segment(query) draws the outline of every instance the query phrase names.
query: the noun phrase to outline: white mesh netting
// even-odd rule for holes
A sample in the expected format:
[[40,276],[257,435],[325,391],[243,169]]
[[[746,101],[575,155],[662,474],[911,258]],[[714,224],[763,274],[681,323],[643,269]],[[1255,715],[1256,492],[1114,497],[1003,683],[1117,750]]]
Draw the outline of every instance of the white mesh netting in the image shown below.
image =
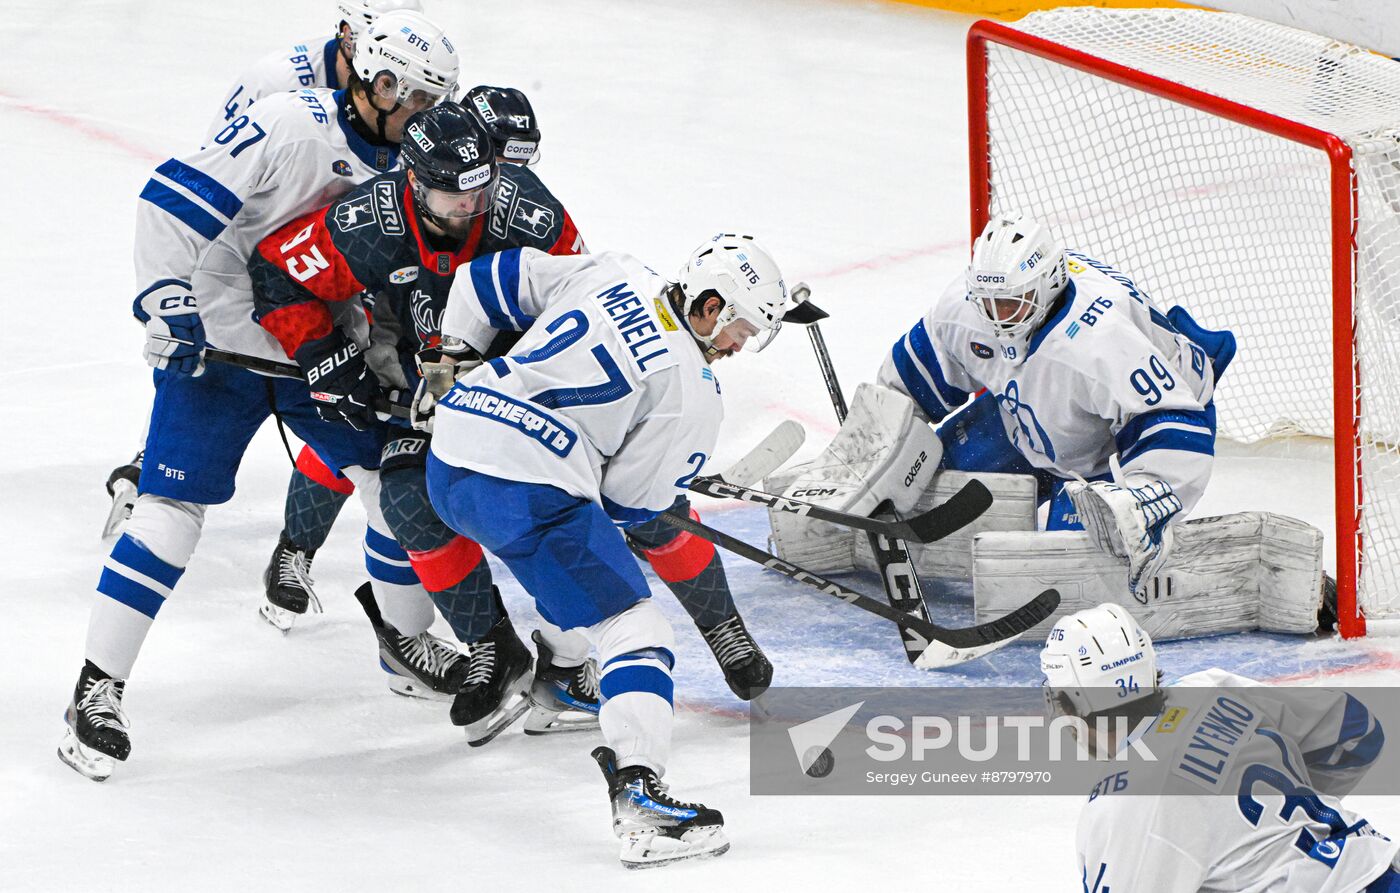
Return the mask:
[[[1180,302],[1208,327],[1233,329],[1240,349],[1217,394],[1221,436],[1246,441],[1298,433],[1328,437],[1333,435],[1332,259],[1329,159],[1325,152],[1005,45],[986,45],[991,212],[1024,210],[1048,222],[1067,244],[1109,262],[1130,275],[1164,308]],[[1197,10],[1116,10],[1076,8],[1031,14],[1012,27],[1092,55],[1336,135],[1352,147],[1357,185],[1355,298],[1362,503],[1358,508],[1364,548],[1358,594],[1367,617],[1400,617],[1400,141],[1400,63],[1327,38],[1241,16]]]

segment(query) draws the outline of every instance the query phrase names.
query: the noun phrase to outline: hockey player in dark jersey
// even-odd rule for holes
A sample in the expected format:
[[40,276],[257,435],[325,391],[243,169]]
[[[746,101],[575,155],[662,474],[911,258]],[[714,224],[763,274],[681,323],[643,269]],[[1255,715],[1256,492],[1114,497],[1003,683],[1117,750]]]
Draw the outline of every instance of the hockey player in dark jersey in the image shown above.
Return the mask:
[[[305,445],[297,456],[286,494],[283,528],[264,574],[265,600],[260,607],[260,616],[286,633],[298,616],[319,605],[308,573],[317,550],[324,544],[340,511],[354,488],[352,482],[324,463],[311,447]],[[535,164],[541,137],[538,119],[528,98],[518,89],[480,85],[465,94],[462,105],[482,124],[490,138],[499,164]],[[371,359],[381,350],[393,351],[398,332],[384,324],[373,331],[374,342],[368,351]],[[385,384],[407,388],[407,382],[395,372]],[[364,0],[381,3],[392,0]]]
[[[556,254],[578,254],[584,247],[571,217],[533,173],[518,165],[498,166],[494,148],[482,125],[460,105],[446,104],[407,123],[407,169],[368,180],[335,204],[298,219],[265,238],[250,261],[258,320],[305,369],[323,415],[361,427],[374,424],[373,402],[385,381],[417,380],[416,354],[437,347],[440,321],[454,273],[474,257],[514,247],[530,247]],[[499,716],[465,716],[454,706],[453,721],[466,726],[471,743],[483,743],[529,708],[531,656],[511,625],[479,546],[455,533],[438,519],[429,502],[423,472],[428,435],[404,426],[394,428],[383,451],[381,504],[393,534],[407,550],[412,568],[459,639],[472,647],[467,679],[519,693]],[[535,679],[537,709],[526,730],[540,732],[597,722],[596,668],[587,660],[588,644],[581,636],[547,629],[539,639],[553,659],[542,660]],[[360,348],[332,325],[330,304],[348,300],[366,290],[375,293],[375,343],[391,332],[395,351],[374,369]]]

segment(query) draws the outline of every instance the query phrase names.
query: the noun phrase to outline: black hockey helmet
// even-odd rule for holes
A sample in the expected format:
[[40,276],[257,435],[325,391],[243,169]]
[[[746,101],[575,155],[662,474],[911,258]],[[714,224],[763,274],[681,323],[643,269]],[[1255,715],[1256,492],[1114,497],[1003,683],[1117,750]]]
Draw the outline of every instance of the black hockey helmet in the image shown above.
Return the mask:
[[496,190],[499,171],[490,137],[477,119],[458,103],[448,101],[415,114],[406,121],[402,149],[405,167],[413,173],[415,198],[419,211],[437,222],[454,218],[471,218],[483,213],[490,205]]
[[538,122],[529,99],[518,89],[482,85],[471,89],[464,98],[463,103],[482,124],[490,134],[498,159],[519,164],[530,164],[537,160],[541,135]]

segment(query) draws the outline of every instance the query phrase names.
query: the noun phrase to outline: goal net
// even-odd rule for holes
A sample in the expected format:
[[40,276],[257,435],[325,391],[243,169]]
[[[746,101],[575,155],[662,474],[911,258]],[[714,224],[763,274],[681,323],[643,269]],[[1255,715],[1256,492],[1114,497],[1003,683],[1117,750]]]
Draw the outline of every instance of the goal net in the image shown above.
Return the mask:
[[1198,10],[1072,8],[1032,14],[1013,24],[978,22],[968,36],[973,235],[992,214],[1021,209],[1047,222],[1065,244],[1111,263],[1134,278],[1163,310],[1180,302],[1205,326],[1233,330],[1240,348],[1216,395],[1220,436],[1246,442],[1296,434],[1333,438],[1338,582],[1344,635],[1400,630],[1400,141],[1400,63],[1335,40],[1242,16]]

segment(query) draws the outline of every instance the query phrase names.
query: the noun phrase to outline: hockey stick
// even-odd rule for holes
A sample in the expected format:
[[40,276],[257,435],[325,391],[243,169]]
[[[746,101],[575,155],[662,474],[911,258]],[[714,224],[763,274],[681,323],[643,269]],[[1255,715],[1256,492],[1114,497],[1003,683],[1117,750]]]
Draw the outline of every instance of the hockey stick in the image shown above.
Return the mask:
[[993,621],[968,628],[946,628],[920,617],[912,615],[783,560],[757,547],[687,517],[664,514],[659,516],[668,524],[691,533],[789,578],[810,586],[833,597],[891,621],[923,638],[925,645],[915,661],[917,667],[929,669],[951,666],[983,655],[1000,647],[1050,616],[1059,605],[1060,597],[1055,589],[1047,589],[1023,606]]
[[[305,383],[305,376],[297,365],[264,359],[260,357],[206,347],[203,352],[205,360],[240,368],[270,376],[297,380]],[[410,419],[409,409],[393,399],[393,396],[401,392],[392,389],[385,395],[375,399],[372,407],[375,412],[402,419]]]
[[[900,539],[867,532],[867,537],[888,601],[898,610],[925,620],[929,619],[923,588],[907,545]],[[818,323],[814,322],[807,327],[818,364],[839,424],[844,424],[849,411]],[[901,639],[908,659],[912,665],[926,651],[927,643],[909,627],[901,627]],[[876,508],[875,515],[887,512],[895,516],[887,500]],[[792,291],[810,293],[810,287],[800,282]]]
[[829,509],[803,501],[779,496],[759,490],[729,483],[714,477],[698,477],[688,485],[691,491],[717,498],[731,498],[766,506],[777,511],[801,515],[817,520],[896,538],[925,543],[937,541],[960,529],[977,518],[992,504],[991,492],[980,481],[972,480],[946,502],[908,520],[883,520]]

